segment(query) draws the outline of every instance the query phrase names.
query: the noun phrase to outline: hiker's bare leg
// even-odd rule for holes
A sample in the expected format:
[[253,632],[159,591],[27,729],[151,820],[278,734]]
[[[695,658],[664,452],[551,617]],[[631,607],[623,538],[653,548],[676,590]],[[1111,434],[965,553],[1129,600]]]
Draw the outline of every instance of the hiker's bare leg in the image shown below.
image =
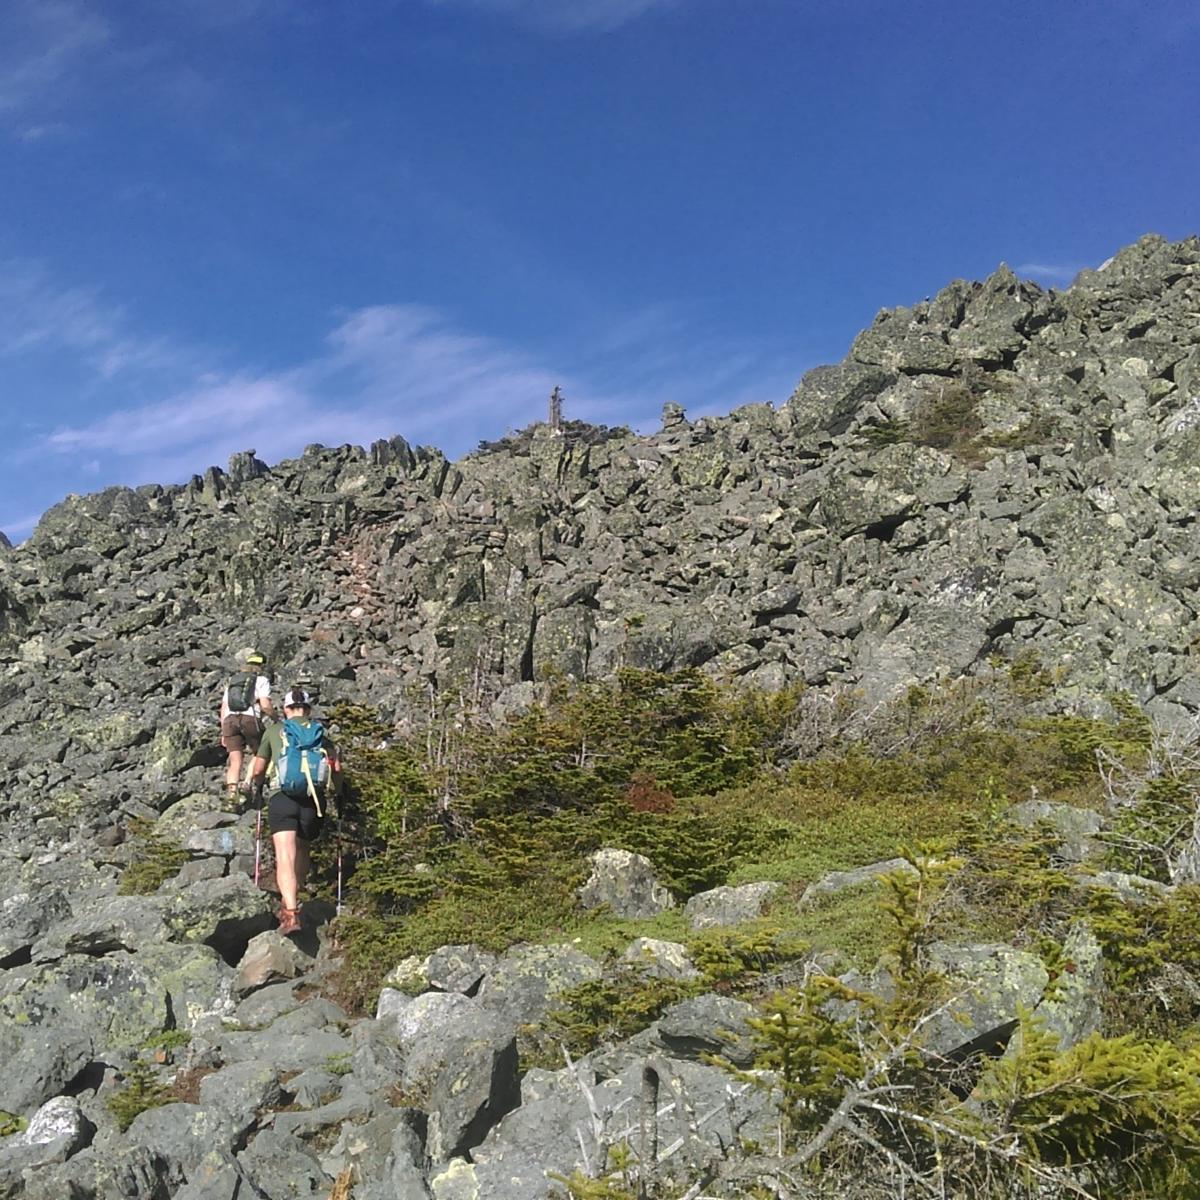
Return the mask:
[[280,893],[282,906],[288,909],[294,909],[298,907],[297,871],[300,847],[304,847],[303,855],[304,871],[309,866],[306,843],[300,842],[296,831],[285,831],[272,834],[272,840],[275,857],[275,869],[276,883]]
[[304,889],[310,865],[309,843],[297,837],[295,859],[295,871],[294,869],[297,901],[299,895]]
[[240,750],[229,750],[225,782],[227,788],[235,787],[240,783],[244,752]]

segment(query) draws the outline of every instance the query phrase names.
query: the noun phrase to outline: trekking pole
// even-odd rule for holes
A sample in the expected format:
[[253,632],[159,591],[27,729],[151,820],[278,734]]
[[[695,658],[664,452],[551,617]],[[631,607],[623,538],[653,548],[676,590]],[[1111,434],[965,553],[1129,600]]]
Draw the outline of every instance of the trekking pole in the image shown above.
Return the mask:
[[342,825],[339,805],[336,824],[336,862],[337,874],[335,915],[340,916],[342,911],[343,881]]
[[260,805],[256,817],[255,848],[253,881],[256,888],[259,886],[261,862],[261,841],[262,819],[262,809]]

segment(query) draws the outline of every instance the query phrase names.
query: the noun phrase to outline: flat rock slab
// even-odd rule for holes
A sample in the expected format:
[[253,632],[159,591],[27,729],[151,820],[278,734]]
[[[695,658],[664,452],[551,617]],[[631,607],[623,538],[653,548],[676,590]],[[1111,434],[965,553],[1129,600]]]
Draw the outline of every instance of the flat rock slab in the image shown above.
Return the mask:
[[692,897],[685,906],[684,913],[693,929],[733,926],[760,918],[773,895],[781,888],[780,884],[772,882],[761,882],[734,887],[718,887]]
[[916,875],[916,869],[904,858],[895,858],[869,864],[846,871],[832,872],[808,885],[800,900],[801,905],[809,903],[818,897],[829,895],[865,884],[877,882],[880,876],[898,871],[904,871]]

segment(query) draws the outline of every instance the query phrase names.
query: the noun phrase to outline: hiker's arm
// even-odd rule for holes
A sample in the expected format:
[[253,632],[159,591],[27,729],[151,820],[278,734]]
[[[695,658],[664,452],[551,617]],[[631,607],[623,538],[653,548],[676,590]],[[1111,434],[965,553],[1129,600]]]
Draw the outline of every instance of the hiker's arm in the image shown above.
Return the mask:
[[260,676],[256,681],[256,692],[255,699],[263,716],[272,717],[274,713],[273,702],[270,695],[270,683],[266,677]]
[[268,760],[261,756],[261,748],[260,754],[255,757],[252,763],[249,787],[249,807],[260,809],[263,803],[263,793]]
[[347,789],[347,781],[342,769],[338,750],[334,744],[328,748],[328,758],[330,770],[330,792],[338,804],[339,811]]

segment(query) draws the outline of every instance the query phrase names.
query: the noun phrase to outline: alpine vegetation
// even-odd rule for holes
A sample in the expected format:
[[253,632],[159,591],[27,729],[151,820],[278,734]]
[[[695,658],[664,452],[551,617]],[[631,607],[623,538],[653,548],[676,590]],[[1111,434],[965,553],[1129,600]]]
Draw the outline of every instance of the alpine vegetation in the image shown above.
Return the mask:
[[238,1196],[430,1200],[602,1200],[1192,1197],[1200,1192],[1200,667],[1200,242],[1144,238],[1062,291],[1045,291],[1006,270],[879,316],[840,364],[808,372],[789,401],[692,421],[672,402],[652,434],[580,424],[562,413],[456,461],[401,440],[327,448],[269,467],[248,450],[186,483],[67,497],[15,548],[0,538],[0,1054],[0,1197],[231,1200]]

